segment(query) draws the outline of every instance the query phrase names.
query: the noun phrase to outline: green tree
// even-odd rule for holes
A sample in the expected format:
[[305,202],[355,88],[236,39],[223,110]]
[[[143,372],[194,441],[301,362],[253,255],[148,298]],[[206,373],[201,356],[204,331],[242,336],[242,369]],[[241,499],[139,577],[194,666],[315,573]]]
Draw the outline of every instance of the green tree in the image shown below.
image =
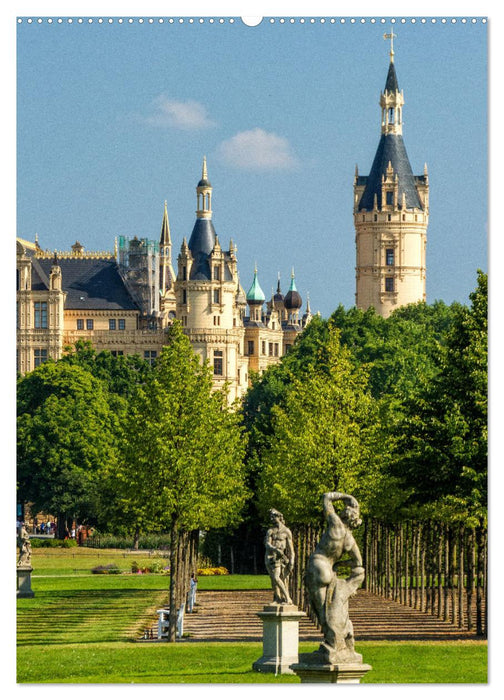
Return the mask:
[[17,438],[18,481],[21,500],[34,503],[34,508],[58,515],[59,536],[64,536],[65,516],[77,517],[84,521],[97,516],[100,506],[100,476],[104,467],[113,465],[116,459],[115,436],[118,427],[115,413],[110,410],[108,393],[102,382],[80,367],[49,361],[18,380],[17,393],[18,414]]
[[97,352],[90,341],[79,340],[73,348],[66,347],[66,353],[58,362],[65,364],[75,365],[87,370],[96,378],[104,382],[113,399],[117,396],[127,399],[132,397],[138,384],[143,384],[152,371],[151,364],[138,355],[127,355],[113,356],[111,352],[105,350]]
[[272,407],[272,434],[267,448],[262,450],[260,473],[258,479],[259,505],[262,512],[273,506],[279,508],[292,523],[311,523],[320,517],[320,499],[325,491],[342,490],[355,494],[364,504],[376,487],[379,479],[372,447],[375,437],[375,423],[376,415],[374,402],[368,390],[366,372],[352,362],[349,351],[339,344],[339,330],[329,327],[327,341],[321,344],[306,366],[307,371],[290,377],[290,387],[286,404]]
[[243,460],[246,440],[240,425],[238,412],[228,409],[224,391],[212,391],[212,376],[207,364],[201,365],[179,323],[175,323],[170,330],[167,346],[163,349],[152,374],[143,387],[138,388],[123,422],[120,467],[116,474],[118,491],[121,495],[124,512],[133,515],[142,529],[168,529],[171,535],[170,571],[170,641],[175,640],[177,574],[175,557],[178,537],[181,531],[221,527],[237,521],[248,493],[244,485]]
[[405,403],[403,420],[397,425],[397,457],[392,469],[410,489],[410,502],[436,511],[448,519],[470,519],[473,524],[485,522],[487,502],[487,331],[487,276],[478,270],[478,286],[470,296],[471,308],[460,307],[456,320],[450,329],[440,360],[440,372]]

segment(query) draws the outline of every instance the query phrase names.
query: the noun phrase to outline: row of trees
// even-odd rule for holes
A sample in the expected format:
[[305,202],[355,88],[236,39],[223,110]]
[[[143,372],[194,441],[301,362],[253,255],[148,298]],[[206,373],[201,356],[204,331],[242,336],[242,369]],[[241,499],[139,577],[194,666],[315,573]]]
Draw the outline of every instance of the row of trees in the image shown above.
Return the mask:
[[59,526],[64,529],[69,516],[105,529],[134,533],[163,531],[170,532],[170,639],[175,640],[177,608],[183,597],[179,572],[181,561],[179,542],[186,542],[189,532],[235,525],[248,495],[244,477],[244,459],[246,441],[238,412],[229,411],[224,391],[212,392],[212,381],[209,367],[200,363],[179,325],[175,323],[170,332],[167,344],[153,368],[138,358],[114,357],[109,353],[97,353],[88,345],[82,344],[58,362],[47,362],[20,380],[18,386],[18,479],[21,498],[35,509],[57,514]]
[[[256,543],[262,541],[262,525],[269,507],[281,509],[290,525],[320,525],[322,492],[336,490],[354,493],[365,514],[390,522],[408,518],[433,518],[479,527],[486,524],[487,374],[487,276],[480,272],[470,306],[420,303],[399,309],[386,320],[369,311],[338,308],[328,320],[315,317],[283,360],[254,379],[242,405],[229,411],[224,392],[213,392],[210,368],[200,363],[178,323],[171,328],[169,340],[154,367],[136,357],[96,353],[90,345],[80,344],[57,362],[47,362],[18,381],[18,478],[21,498],[40,510],[57,514],[62,529],[67,516],[116,532],[138,533],[159,530],[171,532],[172,580],[177,579],[177,541],[193,530],[212,530],[206,546],[233,552],[234,570],[257,569]],[[174,604],[179,596],[175,582],[170,594]]]
[[389,521],[415,517],[444,519],[448,523],[462,520],[472,527],[486,524],[487,482],[487,277],[479,272],[477,289],[470,295],[471,306],[420,303],[399,309],[385,320],[372,311],[338,308],[327,321],[315,317],[283,362],[256,378],[244,402],[244,420],[249,436],[248,454],[249,476],[258,511],[263,515],[270,506],[281,509],[289,523],[315,523],[321,516],[321,494],[334,489],[356,494],[364,513]]

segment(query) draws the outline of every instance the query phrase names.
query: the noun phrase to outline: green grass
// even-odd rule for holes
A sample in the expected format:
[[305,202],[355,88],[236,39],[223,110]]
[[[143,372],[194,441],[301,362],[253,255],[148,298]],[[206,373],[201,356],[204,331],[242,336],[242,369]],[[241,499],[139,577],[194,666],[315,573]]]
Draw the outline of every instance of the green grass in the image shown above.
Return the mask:
[[[99,550],[79,548],[74,550],[33,550],[32,557],[33,572],[32,577],[32,587],[33,591],[50,589],[69,590],[77,587],[74,581],[78,577],[78,587],[86,589],[137,588],[148,590],[160,590],[169,588],[169,576],[162,574],[130,574],[132,561],[136,561],[141,567],[147,566],[155,560],[159,561],[162,557],[150,556],[146,552],[126,553],[122,550]],[[270,578],[266,575],[199,576],[197,587],[201,590],[261,590],[270,588]],[[120,575],[91,574],[92,567],[114,563],[125,573]],[[46,578],[52,579],[49,583]]]
[[[96,575],[85,573],[98,563],[116,563],[123,568],[113,552],[82,550],[60,553],[34,551],[32,585],[36,598],[18,600],[18,652],[17,679],[21,683],[299,683],[297,676],[262,674],[252,671],[251,664],[263,654],[261,643],[203,643],[180,640],[176,644],[136,642],[142,630],[153,621],[156,609],[167,601],[169,577],[161,575]],[[485,683],[487,679],[487,647],[485,642],[416,643],[394,642],[363,642],[357,645],[364,658],[374,669],[364,677],[364,683]],[[235,576],[199,577],[199,589],[220,589],[269,588],[268,576]],[[300,651],[313,651],[316,644],[300,644]]]
[[[262,645],[258,643],[131,643],[117,642],[112,644],[100,643],[64,645],[56,650],[25,647],[18,652],[18,683],[261,683],[300,683],[298,676],[263,674],[252,671],[251,664],[262,655]],[[483,642],[475,643],[438,644],[372,643],[358,644],[358,649],[373,668],[363,679],[362,683],[486,683],[486,646]],[[314,650],[314,644],[301,643],[300,652]]]

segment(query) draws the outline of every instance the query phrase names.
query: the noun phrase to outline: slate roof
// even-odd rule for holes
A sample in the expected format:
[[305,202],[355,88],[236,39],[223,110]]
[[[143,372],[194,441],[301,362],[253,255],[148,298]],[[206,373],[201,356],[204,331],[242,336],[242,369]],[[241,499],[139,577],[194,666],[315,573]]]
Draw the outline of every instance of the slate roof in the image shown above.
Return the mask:
[[204,218],[196,220],[188,245],[194,259],[194,262],[191,269],[190,279],[197,280],[211,280],[211,273],[208,258],[214,247],[216,239],[216,233],[211,219]]
[[[63,290],[67,293],[65,308],[70,309],[123,310],[138,310],[138,306],[131,297],[120,274],[116,261],[112,259],[72,258],[63,258],[58,261],[61,269]],[[33,287],[44,283],[48,288],[48,279],[53,259],[39,259],[33,258],[32,289],[44,287]]]
[[382,175],[385,175],[390,161],[398,180],[398,202],[401,207],[403,192],[406,196],[406,209],[416,208],[423,209],[415,185],[415,178],[413,174],[402,136],[397,134],[382,134],[368,178],[358,177],[358,184],[366,184],[358,209],[372,211],[374,204],[374,195],[377,193],[378,207],[382,207],[381,186]]
[[398,82],[394,64],[392,61],[389,66],[385,87],[385,91],[392,92],[398,92],[399,90]]

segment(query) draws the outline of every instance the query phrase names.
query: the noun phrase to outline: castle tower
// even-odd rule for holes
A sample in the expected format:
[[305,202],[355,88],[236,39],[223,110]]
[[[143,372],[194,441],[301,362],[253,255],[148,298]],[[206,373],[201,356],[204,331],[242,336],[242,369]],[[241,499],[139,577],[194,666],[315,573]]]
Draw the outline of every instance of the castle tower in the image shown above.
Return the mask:
[[248,292],[246,297],[250,312],[250,322],[262,323],[262,315],[263,305],[265,301],[265,296],[263,291],[260,286],[257,274],[257,266],[254,271],[254,276],[252,284]]
[[294,271],[292,269],[290,287],[285,297],[284,303],[288,316],[287,322],[289,326],[297,327],[299,324],[299,311],[302,306],[302,299],[296,287]]
[[176,304],[174,288],[175,277],[176,278],[172,263],[172,245],[170,228],[167,207],[167,202],[165,202],[159,245],[159,282],[160,310],[163,321],[163,326],[165,326],[172,320],[175,315]]
[[231,240],[228,251],[222,248],[212,221],[212,187],[208,178],[206,158],[204,158],[201,178],[196,186],[197,201],[196,220],[188,244],[185,237],[178,258],[178,272],[175,284],[176,304],[176,317],[181,320],[184,331],[189,338],[194,350],[213,367],[215,387],[228,383],[229,397],[231,401],[242,395],[246,388],[248,379],[240,358],[243,354],[243,343],[242,302],[237,267],[236,248]]
[[369,176],[360,176],[356,167],[354,182],[354,222],[356,237],[356,305],[363,310],[373,306],[381,316],[386,317],[399,306],[426,300],[426,236],[429,212],[428,194],[429,190],[427,167],[425,166],[423,175],[414,176],[402,137],[404,94],[399,88],[394,61],[393,39],[394,33],[383,36],[391,40],[390,61],[385,87],[380,97],[381,119],[381,136]]

